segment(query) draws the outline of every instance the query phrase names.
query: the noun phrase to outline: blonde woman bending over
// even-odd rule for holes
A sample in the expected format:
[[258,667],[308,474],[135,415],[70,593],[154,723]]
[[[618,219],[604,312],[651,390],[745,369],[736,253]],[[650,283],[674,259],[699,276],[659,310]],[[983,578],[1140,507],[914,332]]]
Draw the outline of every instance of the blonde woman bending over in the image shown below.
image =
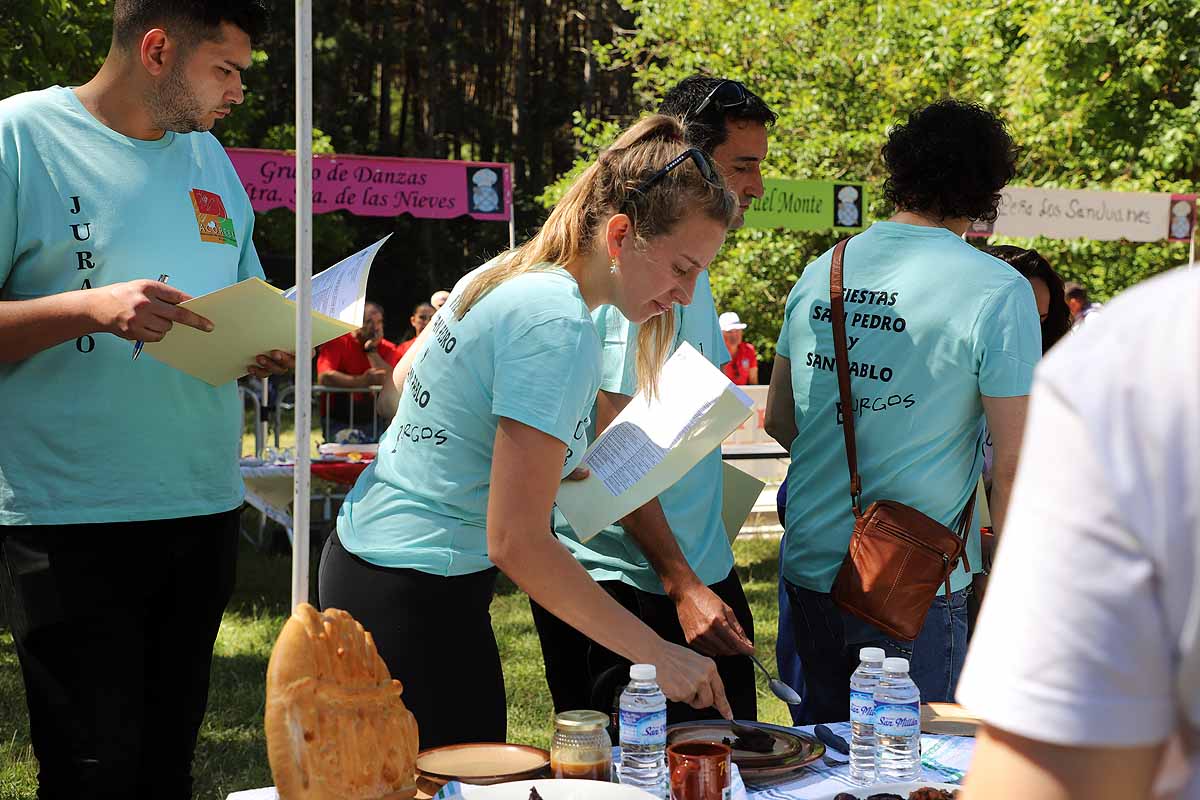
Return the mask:
[[550,532],[551,511],[559,482],[579,464],[586,446],[587,418],[599,388],[602,349],[589,311],[602,304],[615,305],[630,320],[639,324],[639,382],[652,391],[672,338],[671,304],[689,304],[698,277],[713,259],[738,206],[706,155],[686,145],[679,121],[654,115],[632,126],[576,180],[540,230],[527,244],[499,256],[463,278],[386,384],[380,405],[395,415],[375,459],[349,494],[320,563],[320,602],[349,611],[372,633],[389,670],[406,685],[405,699],[420,724],[422,749],[456,742],[505,740],[507,719],[503,674],[488,609],[500,569],[536,602],[592,639],[634,662],[656,664],[659,682],[668,698],[731,715],[714,662],[686,648],[665,642],[603,591]]

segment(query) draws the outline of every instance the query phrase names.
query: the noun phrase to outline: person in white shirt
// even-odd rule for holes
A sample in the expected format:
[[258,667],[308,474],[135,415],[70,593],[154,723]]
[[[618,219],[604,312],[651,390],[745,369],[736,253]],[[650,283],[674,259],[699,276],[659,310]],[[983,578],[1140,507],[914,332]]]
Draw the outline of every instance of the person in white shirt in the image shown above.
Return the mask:
[[999,555],[956,698],[983,722],[964,794],[970,800],[998,798],[1142,798],[1157,794],[1200,799],[1200,776],[1194,768],[1200,720],[1200,271],[1175,271],[1134,288],[1106,306],[1105,313],[1054,348],[1037,369],[1019,468]]

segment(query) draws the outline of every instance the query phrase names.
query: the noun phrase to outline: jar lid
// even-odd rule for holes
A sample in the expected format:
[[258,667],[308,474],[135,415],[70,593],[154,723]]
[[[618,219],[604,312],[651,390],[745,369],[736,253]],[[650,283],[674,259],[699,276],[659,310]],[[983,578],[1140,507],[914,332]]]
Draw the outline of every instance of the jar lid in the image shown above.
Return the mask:
[[602,712],[589,710],[574,710],[557,714],[555,718],[556,728],[577,731],[584,731],[601,729],[607,727],[609,720],[608,716]]

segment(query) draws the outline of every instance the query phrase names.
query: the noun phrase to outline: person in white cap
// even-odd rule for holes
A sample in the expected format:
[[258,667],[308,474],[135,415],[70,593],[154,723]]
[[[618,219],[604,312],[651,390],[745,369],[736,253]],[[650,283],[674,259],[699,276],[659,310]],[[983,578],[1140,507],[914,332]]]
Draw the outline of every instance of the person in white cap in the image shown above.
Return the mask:
[[743,332],[747,325],[741,321],[737,312],[724,312],[719,317],[719,324],[725,344],[730,356],[730,361],[723,365],[722,369],[726,376],[736,385],[758,385],[758,364],[756,351],[753,345],[743,340]]
[[449,298],[451,292],[444,290],[434,292],[430,299],[430,305],[436,310],[441,308]]

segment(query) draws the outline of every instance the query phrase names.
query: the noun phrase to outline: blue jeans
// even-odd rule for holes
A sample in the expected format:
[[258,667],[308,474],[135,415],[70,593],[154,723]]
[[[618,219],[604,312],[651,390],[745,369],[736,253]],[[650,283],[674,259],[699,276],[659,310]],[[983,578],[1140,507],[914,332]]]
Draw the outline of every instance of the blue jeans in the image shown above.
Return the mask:
[[830,594],[812,591],[784,581],[790,615],[794,648],[803,669],[805,698],[797,724],[843,722],[849,717],[849,678],[858,665],[859,648],[871,646],[882,648],[887,655],[910,659],[910,674],[920,691],[922,702],[951,701],[965,657],[967,633],[967,598],[970,588],[935,598],[920,634],[914,642],[897,640],[835,605]]
[[910,675],[921,692],[922,702],[952,702],[964,663],[967,649],[969,599],[972,589],[968,586],[947,596],[943,592],[937,595],[926,617],[922,630],[913,644],[913,653],[910,666]]

